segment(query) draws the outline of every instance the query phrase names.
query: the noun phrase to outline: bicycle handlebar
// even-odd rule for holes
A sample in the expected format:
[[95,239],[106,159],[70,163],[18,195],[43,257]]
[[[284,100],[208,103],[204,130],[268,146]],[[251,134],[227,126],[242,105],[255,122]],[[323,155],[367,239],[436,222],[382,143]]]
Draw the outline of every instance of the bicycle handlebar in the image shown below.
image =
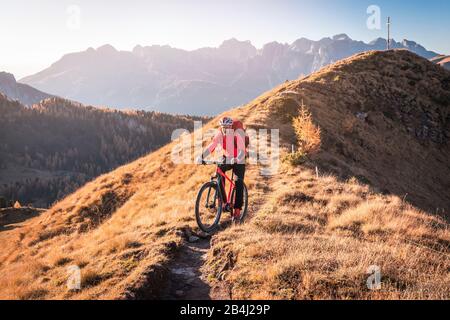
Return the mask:
[[202,160],[202,163],[200,164],[205,165],[221,165],[225,163],[226,162],[220,161],[216,161],[206,160]]

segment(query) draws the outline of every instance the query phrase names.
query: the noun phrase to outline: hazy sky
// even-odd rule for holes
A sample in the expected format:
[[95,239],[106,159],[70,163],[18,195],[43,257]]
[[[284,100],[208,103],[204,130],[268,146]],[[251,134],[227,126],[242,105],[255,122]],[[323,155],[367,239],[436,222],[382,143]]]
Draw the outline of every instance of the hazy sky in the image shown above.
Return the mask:
[[[109,43],[118,49],[131,50],[135,45],[168,44],[177,48],[192,49],[205,46],[218,46],[223,40],[234,37],[240,40],[250,40],[257,48],[270,41],[291,42],[301,37],[316,40],[339,33],[346,33],[354,39],[368,41],[380,36],[386,37],[385,19],[389,14],[393,19],[393,36],[397,41],[406,38],[416,41],[429,49],[442,53],[450,54],[450,0],[430,0],[426,1],[410,0],[211,0],[130,0],[126,1],[86,0],[41,0],[37,1],[21,0],[0,0],[0,69],[14,73],[18,79],[41,70],[57,60],[65,53],[79,51]],[[382,30],[370,30],[366,24],[368,18],[367,9],[372,4],[381,8]]]

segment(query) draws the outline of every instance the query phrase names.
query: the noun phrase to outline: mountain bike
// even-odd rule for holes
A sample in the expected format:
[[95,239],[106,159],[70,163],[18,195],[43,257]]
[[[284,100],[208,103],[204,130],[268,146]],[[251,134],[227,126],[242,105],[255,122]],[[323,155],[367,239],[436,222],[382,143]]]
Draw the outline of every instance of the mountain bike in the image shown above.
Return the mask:
[[[202,186],[198,194],[195,207],[195,211],[197,223],[200,229],[206,233],[210,233],[216,230],[219,225],[221,217],[223,211],[229,212],[233,217],[236,190],[235,188],[234,173],[233,173],[230,179],[218,166],[224,163],[215,161],[202,161],[202,165],[217,165],[216,171],[215,175],[211,177],[211,180]],[[243,197],[243,206],[240,217],[235,220],[237,222],[243,222],[247,214],[248,208],[248,191],[244,182]],[[225,182],[229,181],[229,189],[228,194],[225,188]],[[223,185],[224,195],[220,190],[220,185]]]

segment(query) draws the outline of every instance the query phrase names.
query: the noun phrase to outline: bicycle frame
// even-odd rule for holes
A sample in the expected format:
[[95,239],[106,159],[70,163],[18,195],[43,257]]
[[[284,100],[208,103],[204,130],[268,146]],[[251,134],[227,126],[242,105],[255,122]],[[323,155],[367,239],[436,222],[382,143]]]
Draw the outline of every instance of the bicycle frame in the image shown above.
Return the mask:
[[[231,204],[231,200],[232,192],[235,187],[235,184],[233,180],[234,176],[234,171],[232,174],[231,180],[218,166],[216,172],[217,174],[219,183],[221,183],[225,192],[226,202],[227,204]],[[225,188],[225,186],[226,180],[230,182],[230,185],[228,195]]]

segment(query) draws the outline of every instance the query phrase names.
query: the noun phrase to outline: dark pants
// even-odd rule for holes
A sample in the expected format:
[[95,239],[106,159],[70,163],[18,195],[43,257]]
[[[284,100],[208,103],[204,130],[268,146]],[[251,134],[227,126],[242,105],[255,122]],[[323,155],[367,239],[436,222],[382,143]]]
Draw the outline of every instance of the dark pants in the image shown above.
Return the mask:
[[[234,207],[236,209],[242,209],[243,203],[244,175],[245,177],[245,164],[224,164],[219,166],[220,169],[224,172],[228,171],[232,169],[234,174],[237,178],[236,183],[235,181],[236,187],[236,191]],[[225,191],[222,182],[220,185],[221,192],[226,202]],[[223,177],[222,180],[224,179]]]

